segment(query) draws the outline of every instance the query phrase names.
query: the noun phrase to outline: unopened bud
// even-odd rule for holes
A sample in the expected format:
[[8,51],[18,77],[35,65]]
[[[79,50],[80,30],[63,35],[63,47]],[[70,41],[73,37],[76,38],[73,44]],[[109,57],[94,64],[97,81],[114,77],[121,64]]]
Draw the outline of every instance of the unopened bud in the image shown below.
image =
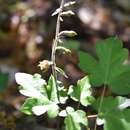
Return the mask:
[[64,4],[64,7],[68,7],[75,4],[77,2],[74,1],[70,1],[72,2],[68,2]]
[[[72,2],[68,2],[64,4],[64,7],[68,7],[75,4],[77,2],[74,1],[70,1]],[[61,8],[59,8],[55,10],[52,14],[52,16],[54,16],[58,14],[61,10]]]
[[77,35],[78,34],[74,31],[70,30],[71,31],[63,31],[59,33],[60,37],[62,35],[70,36],[68,37],[73,37]]
[[61,13],[61,16],[71,16],[76,14],[72,11],[70,10],[69,10],[67,11],[65,11]]
[[71,53],[71,49],[70,51],[69,49],[62,46],[58,46],[57,45],[56,50],[63,50],[66,54],[70,54]]

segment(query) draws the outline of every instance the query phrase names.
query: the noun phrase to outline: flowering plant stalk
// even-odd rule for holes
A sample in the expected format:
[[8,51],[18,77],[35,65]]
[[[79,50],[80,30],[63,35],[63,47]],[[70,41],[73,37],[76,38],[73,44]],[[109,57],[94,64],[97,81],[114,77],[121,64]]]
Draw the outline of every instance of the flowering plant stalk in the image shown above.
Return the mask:
[[[127,79],[130,77],[130,65],[124,65],[124,61],[125,61],[128,55],[128,50],[122,47],[122,42],[117,38],[110,38],[102,41],[96,44],[96,51],[98,60],[89,54],[85,52],[81,51],[78,52],[80,62],[79,67],[85,72],[90,74],[77,81],[77,84],[69,86],[69,90],[65,88],[62,82],[57,79],[57,72],[66,77],[68,76],[64,71],[56,65],[56,51],[60,50],[66,53],[72,53],[69,49],[59,45],[62,42],[61,37],[67,36],[70,37],[77,35],[76,31],[68,30],[60,31],[60,26],[66,16],[71,16],[75,13],[71,10],[67,10],[67,8],[75,4],[75,1],[66,2],[62,0],[60,6],[51,16],[57,15],[56,33],[53,41],[51,59],[50,61],[46,60],[41,61],[38,65],[44,73],[52,66],[52,73],[47,83],[40,74],[36,74],[32,75],[25,73],[16,73],[15,77],[17,84],[20,84],[19,91],[20,93],[27,97],[27,98],[21,108],[22,112],[28,115],[34,114],[38,116],[47,113],[49,118],[56,118],[57,116],[64,119],[64,125],[63,129],[68,130],[80,130],[85,129],[90,130],[89,123],[91,120],[95,120],[95,126],[93,126],[92,130],[97,130],[97,125],[104,125],[103,130],[130,130],[130,109],[127,108],[130,107],[130,99],[119,95],[126,95],[130,93],[130,80]],[[94,87],[101,87],[104,86],[101,95],[98,97],[94,97],[93,94]],[[77,102],[77,107],[69,106],[65,102],[71,98],[76,104]],[[105,94],[108,87],[111,91],[111,95],[106,97]],[[114,93],[119,96],[113,96],[113,92]],[[65,107],[60,107],[63,103]]]

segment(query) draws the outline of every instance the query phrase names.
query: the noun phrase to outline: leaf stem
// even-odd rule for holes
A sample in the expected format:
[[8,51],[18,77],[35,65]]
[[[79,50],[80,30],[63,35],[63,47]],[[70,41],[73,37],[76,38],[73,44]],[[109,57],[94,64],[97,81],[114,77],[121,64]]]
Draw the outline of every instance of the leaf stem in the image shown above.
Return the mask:
[[63,10],[64,4],[64,0],[62,0],[61,3],[60,7],[60,11],[57,18],[56,31],[55,38],[53,42],[52,48],[51,59],[53,63],[52,67],[52,71],[54,78],[56,82],[56,86],[57,90],[58,100],[61,100],[59,98],[59,94],[57,84],[57,73],[55,67],[56,69],[56,48],[59,40],[60,26],[60,17]]
[[[100,103],[99,105],[98,114],[100,113],[103,101],[105,94],[106,88],[105,83],[103,89],[101,96]],[[94,130],[98,129],[97,128],[96,121],[98,116],[97,116],[95,121],[95,125]]]
[[[101,96],[100,105],[99,103],[98,115],[100,113],[103,101],[105,94],[106,88],[106,84],[108,77],[110,67],[109,64],[111,63],[108,62],[108,66],[107,64],[106,69],[107,67],[106,71],[107,69],[104,82],[103,90]],[[108,61],[110,61],[111,56],[112,52],[112,48],[110,48],[110,53],[108,57],[109,60]],[[96,122],[95,121],[95,126],[94,130],[98,129],[97,128]],[[96,120],[97,120],[97,119],[96,118]]]
[[100,113],[103,101],[104,95],[105,97],[106,86],[104,85],[101,97],[99,107],[98,113]]

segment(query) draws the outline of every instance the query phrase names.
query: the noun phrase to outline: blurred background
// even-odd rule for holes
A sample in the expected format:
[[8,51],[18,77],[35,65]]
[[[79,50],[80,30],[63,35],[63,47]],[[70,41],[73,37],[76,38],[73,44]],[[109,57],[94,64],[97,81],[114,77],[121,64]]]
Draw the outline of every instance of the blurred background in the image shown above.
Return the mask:
[[[18,86],[15,82],[14,76],[16,72],[23,72],[32,74],[37,73],[41,73],[46,80],[52,71],[50,70],[46,73],[41,72],[38,66],[39,62],[45,59],[50,60],[52,42],[55,35],[56,17],[52,17],[51,15],[59,6],[60,0],[0,0],[0,130],[44,130],[53,129],[57,127],[56,120],[52,120],[48,119],[45,114],[43,117],[27,116],[19,112],[20,107],[23,102],[25,98],[18,91]],[[65,79],[60,76],[57,77],[61,80],[63,80],[66,87],[70,84],[74,83],[85,74],[78,68],[78,57],[77,52],[79,49],[95,54],[94,46],[96,41],[107,38],[113,36],[118,36],[123,42],[124,47],[130,49],[130,0],[76,0],[77,4],[70,8],[75,12],[76,15],[71,17],[64,17],[64,21],[61,25],[61,30],[75,30],[78,34],[77,36],[71,39],[67,37],[63,39],[63,45],[72,50],[72,55],[67,55],[60,52],[57,53],[57,62],[58,66],[65,70],[69,78]]]

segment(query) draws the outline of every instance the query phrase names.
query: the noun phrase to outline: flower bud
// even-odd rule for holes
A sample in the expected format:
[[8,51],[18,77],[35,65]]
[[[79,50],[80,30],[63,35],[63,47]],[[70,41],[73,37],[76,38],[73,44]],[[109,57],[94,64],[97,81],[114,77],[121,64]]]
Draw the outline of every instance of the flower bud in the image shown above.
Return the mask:
[[42,69],[45,73],[53,63],[52,62],[47,60],[45,60],[41,61],[38,65],[40,67],[41,71]]
[[73,1],[70,1],[70,2],[65,3],[64,7],[68,7],[73,5],[77,2]]
[[73,37],[77,35],[78,34],[74,31],[70,30],[71,31],[63,31],[59,33],[59,36],[64,35],[71,37]]
[[58,46],[57,45],[56,50],[63,50],[66,54],[70,54],[71,52],[71,50],[62,46]]
[[71,16],[76,14],[72,11],[70,10],[69,10],[67,11],[65,11],[61,13],[61,16]]

